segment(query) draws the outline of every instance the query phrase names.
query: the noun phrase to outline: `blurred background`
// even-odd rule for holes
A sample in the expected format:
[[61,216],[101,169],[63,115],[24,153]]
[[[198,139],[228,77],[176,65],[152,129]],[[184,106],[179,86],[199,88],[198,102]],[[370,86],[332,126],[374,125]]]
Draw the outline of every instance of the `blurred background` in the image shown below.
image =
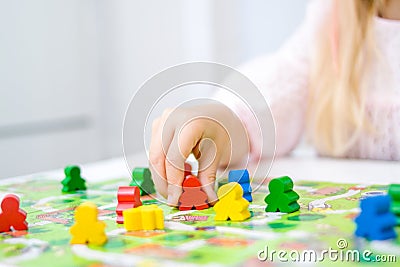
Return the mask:
[[0,0],[0,178],[8,177],[57,168],[61,168],[68,164],[82,163],[122,156],[122,124],[125,111],[133,94],[147,78],[170,66],[189,61],[214,61],[235,67],[257,56],[275,51],[295,30],[302,20],[306,9],[307,1],[279,0],[204,0],[200,1],[188,0],[117,0],[113,1],[99,0]]

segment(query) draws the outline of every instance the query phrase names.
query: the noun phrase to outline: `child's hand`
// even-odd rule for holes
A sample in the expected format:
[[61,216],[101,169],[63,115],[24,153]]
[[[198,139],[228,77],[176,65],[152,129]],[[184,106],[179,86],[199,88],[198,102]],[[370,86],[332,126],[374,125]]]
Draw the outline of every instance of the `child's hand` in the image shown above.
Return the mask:
[[208,200],[211,204],[216,201],[217,197],[214,191],[214,184],[218,167],[238,163],[247,155],[249,148],[247,134],[239,118],[226,106],[213,104],[165,111],[162,116],[153,121],[153,125],[149,156],[153,179],[157,190],[160,194],[168,199],[168,204],[177,206],[179,197],[182,191],[181,185],[184,179],[184,162],[192,152],[199,162],[199,168],[198,177],[204,190],[208,196]]

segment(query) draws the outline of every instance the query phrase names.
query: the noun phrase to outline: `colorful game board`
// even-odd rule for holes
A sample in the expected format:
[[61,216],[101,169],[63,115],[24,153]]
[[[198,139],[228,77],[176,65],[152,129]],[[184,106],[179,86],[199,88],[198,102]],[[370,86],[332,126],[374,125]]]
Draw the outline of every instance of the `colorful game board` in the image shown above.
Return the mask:
[[[283,264],[276,253],[265,259],[272,250],[289,252],[295,260],[297,251],[313,250],[319,253],[330,248],[340,251],[357,249],[361,251],[368,249],[372,250],[371,261],[377,261],[376,255],[384,253],[386,261],[400,260],[400,239],[380,242],[367,242],[361,239],[355,239],[353,235],[355,227],[353,220],[358,213],[359,199],[368,195],[381,194],[387,190],[387,186],[325,183],[300,181],[295,182],[295,189],[299,196],[300,211],[289,214],[275,213],[266,213],[264,199],[268,189],[265,184],[253,194],[254,201],[250,204],[251,218],[243,222],[215,222],[213,218],[215,214],[212,208],[199,211],[180,211],[162,204],[148,197],[141,197],[144,204],[158,204],[163,208],[166,230],[131,232],[127,234],[123,226],[115,223],[116,197],[118,186],[129,184],[130,178],[123,178],[100,183],[87,183],[88,191],[74,194],[62,194],[59,180],[47,180],[41,177],[33,177],[25,180],[0,181],[0,195],[11,193],[17,194],[21,200],[21,206],[28,214],[29,231],[25,232],[4,233],[0,235],[0,265],[9,266],[195,266],[203,265],[212,266],[275,266]],[[100,208],[99,218],[107,224],[108,242],[103,246],[70,245],[69,229],[73,223],[74,207],[85,201],[92,201]],[[323,261],[319,258],[306,264],[327,266],[339,263],[346,265],[355,264],[344,259],[331,260],[327,254]],[[362,257],[360,265],[369,264]],[[287,253],[288,262],[293,262]],[[308,262],[309,258],[303,259],[298,260]],[[392,266],[388,262],[384,266]]]

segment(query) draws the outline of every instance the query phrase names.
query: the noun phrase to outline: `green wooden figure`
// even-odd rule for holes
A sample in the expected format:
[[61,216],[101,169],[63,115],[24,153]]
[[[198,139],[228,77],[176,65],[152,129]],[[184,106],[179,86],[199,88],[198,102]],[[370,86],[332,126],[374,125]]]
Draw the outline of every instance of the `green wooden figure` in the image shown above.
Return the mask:
[[272,179],[269,184],[269,188],[270,194],[266,196],[264,200],[267,205],[265,211],[268,212],[277,212],[290,213],[299,210],[300,207],[297,201],[299,199],[299,195],[293,190],[293,182],[291,178],[287,176],[283,176],[278,178]]
[[150,194],[155,193],[155,189],[150,170],[147,168],[135,168],[132,172],[132,180],[130,184],[130,186],[138,186],[140,189],[140,194],[141,196]]
[[397,220],[397,225],[400,225],[400,184],[392,184],[389,186],[388,193],[392,199],[391,204],[391,212],[396,216]]
[[66,176],[61,182],[63,186],[62,191],[63,192],[74,192],[78,190],[86,190],[85,180],[81,177],[80,173],[80,169],[79,167],[74,165],[70,165],[70,166],[65,167],[64,172]]

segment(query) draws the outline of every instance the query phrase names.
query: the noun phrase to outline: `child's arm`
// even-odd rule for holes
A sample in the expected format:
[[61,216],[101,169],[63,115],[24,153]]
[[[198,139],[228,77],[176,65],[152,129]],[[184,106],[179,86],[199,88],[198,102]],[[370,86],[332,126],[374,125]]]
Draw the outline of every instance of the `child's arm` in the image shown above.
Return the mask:
[[240,120],[230,109],[223,105],[213,104],[208,105],[186,108],[180,108],[173,110],[166,110],[161,117],[153,121],[152,135],[149,154],[150,166],[157,191],[163,196],[168,198],[168,203],[172,205],[178,204],[178,199],[181,193],[181,187],[184,177],[184,162],[192,152],[198,160],[199,164],[199,168],[198,177],[204,190],[208,196],[209,203],[218,200],[213,188],[217,170],[219,166],[238,163],[248,154],[248,140],[246,132]]

